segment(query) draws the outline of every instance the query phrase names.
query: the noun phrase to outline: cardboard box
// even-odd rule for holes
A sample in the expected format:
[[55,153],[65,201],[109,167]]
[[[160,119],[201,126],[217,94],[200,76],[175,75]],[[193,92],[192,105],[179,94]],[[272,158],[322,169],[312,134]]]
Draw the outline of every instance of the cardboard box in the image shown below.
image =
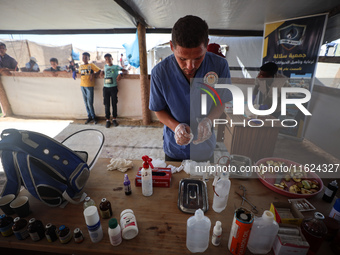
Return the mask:
[[[170,187],[171,183],[171,179],[172,173],[170,168],[159,168],[155,167],[152,171],[153,188],[154,187]],[[141,171],[142,167],[140,167],[136,176],[135,181],[135,185],[136,187],[140,187],[141,185]]]
[[[287,202],[274,202],[271,204],[270,211],[274,214],[275,220],[279,223],[288,224],[292,224],[298,226],[300,226],[304,217],[300,211],[292,204]],[[279,208],[289,209],[291,213],[293,216],[293,218],[287,218],[279,214]]]
[[300,237],[301,235],[302,240],[306,242],[306,245],[299,245],[287,243],[283,243],[279,236],[277,235],[274,242],[273,246],[273,250],[275,255],[306,255],[309,249],[309,245],[302,233],[300,228],[294,225],[284,224],[279,224],[280,227],[293,228],[294,228],[298,229],[299,233]]

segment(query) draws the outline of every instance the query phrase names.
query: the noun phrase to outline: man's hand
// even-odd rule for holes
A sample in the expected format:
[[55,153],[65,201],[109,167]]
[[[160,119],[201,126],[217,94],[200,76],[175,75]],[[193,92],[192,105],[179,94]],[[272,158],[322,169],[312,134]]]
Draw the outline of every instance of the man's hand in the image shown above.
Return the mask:
[[209,118],[205,118],[199,123],[198,128],[198,135],[197,140],[193,141],[193,144],[197,145],[209,139],[212,134],[212,122]]
[[175,139],[177,144],[180,145],[187,145],[191,142],[193,138],[193,133],[192,135],[190,127],[187,124],[183,123],[181,123],[177,125],[175,129]]

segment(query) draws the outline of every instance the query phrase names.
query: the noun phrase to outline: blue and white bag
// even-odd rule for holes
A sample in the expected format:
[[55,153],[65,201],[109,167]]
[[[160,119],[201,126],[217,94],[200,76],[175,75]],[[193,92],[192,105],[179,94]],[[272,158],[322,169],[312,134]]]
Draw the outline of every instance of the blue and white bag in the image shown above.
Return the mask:
[[[18,195],[22,184],[36,198],[48,205],[56,207],[62,205],[66,201],[77,204],[84,200],[86,194],[82,191],[90,175],[90,170],[93,166],[102,148],[104,141],[103,134],[97,130],[85,130],[77,132],[78,133],[91,131],[99,133],[102,138],[96,154],[93,158],[91,164],[87,165],[87,150],[75,151],[65,146],[74,134],[67,138],[61,143],[45,135],[36,132],[12,129],[6,129],[1,133],[0,150],[0,157],[6,177],[6,182],[1,193],[1,196],[12,194]],[[86,134],[81,137],[86,137]]]

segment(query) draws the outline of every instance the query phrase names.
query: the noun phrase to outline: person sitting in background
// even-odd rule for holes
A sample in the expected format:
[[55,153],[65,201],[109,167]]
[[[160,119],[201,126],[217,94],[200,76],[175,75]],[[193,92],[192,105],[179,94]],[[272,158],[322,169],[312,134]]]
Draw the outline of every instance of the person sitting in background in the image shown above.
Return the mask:
[[40,71],[39,64],[38,66],[37,61],[35,57],[30,57],[30,61],[27,63],[26,64],[24,68],[21,68],[21,71],[24,72],[38,72]]
[[51,67],[44,70],[44,72],[66,72],[66,70],[59,66],[58,65],[58,59],[56,58],[51,58],[50,61]]
[[290,87],[287,77],[281,74],[277,73],[279,67],[273,62],[268,62],[260,67],[260,71],[257,76],[255,82],[255,87],[253,91],[253,103],[254,103],[257,95],[259,92],[259,100],[258,102],[260,106],[260,110],[264,110],[269,109],[272,105],[272,101],[273,89],[274,87],[278,88],[278,104],[276,110],[271,115],[277,118],[281,115],[281,111],[280,92],[282,87]]
[[210,52],[214,53],[215,54],[224,58],[226,57],[222,54],[222,50],[220,45],[215,43],[212,43],[207,46],[207,51]]
[[18,71],[17,62],[14,58],[10,57],[7,53],[6,55],[7,50],[6,46],[4,43],[0,42],[0,71]]

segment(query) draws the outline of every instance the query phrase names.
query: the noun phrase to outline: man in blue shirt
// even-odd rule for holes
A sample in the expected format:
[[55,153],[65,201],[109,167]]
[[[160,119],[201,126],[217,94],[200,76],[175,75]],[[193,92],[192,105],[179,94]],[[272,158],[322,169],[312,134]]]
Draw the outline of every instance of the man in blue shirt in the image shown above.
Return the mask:
[[[232,100],[232,96],[229,90],[215,89],[212,87],[217,83],[222,84],[229,83],[230,73],[227,61],[221,57],[207,51],[208,40],[208,26],[206,22],[199,17],[188,15],[178,20],[172,30],[172,39],[170,42],[170,47],[174,54],[166,58],[154,67],[151,73],[151,85],[149,109],[154,111],[158,119],[165,125],[163,133],[164,143],[165,160],[170,161],[181,161],[185,159],[191,159],[197,161],[213,160],[213,154],[216,143],[216,139],[214,134],[212,125],[214,119],[218,119],[224,110],[224,103]],[[201,113],[201,95],[210,90],[220,99],[218,104],[209,97],[206,101],[207,114]]]

